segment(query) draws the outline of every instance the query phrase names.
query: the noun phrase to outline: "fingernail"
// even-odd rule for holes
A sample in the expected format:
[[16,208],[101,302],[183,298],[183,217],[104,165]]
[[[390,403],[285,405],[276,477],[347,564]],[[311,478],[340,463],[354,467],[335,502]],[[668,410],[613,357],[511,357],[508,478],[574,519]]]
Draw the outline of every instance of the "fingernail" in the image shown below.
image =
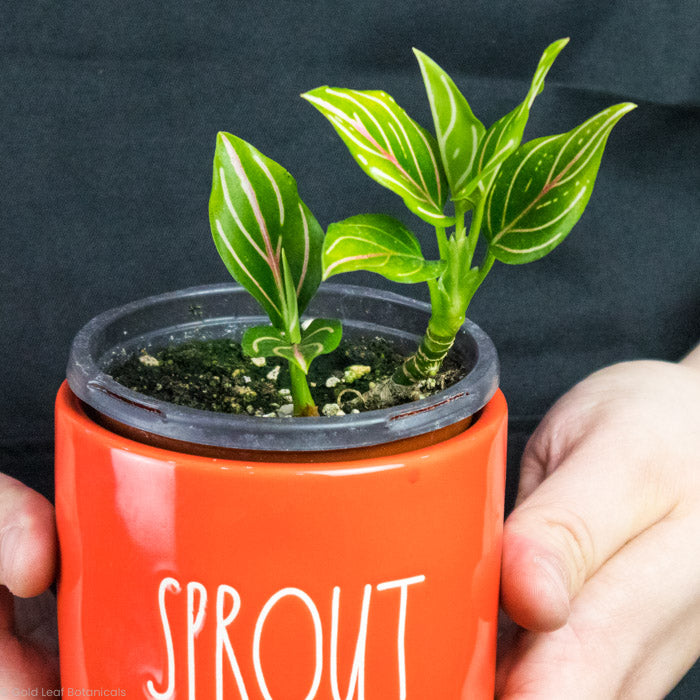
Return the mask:
[[17,525],[12,525],[4,529],[0,535],[0,572],[2,580],[7,580],[11,575],[15,567],[15,562],[20,547],[20,543],[22,536],[22,528]]

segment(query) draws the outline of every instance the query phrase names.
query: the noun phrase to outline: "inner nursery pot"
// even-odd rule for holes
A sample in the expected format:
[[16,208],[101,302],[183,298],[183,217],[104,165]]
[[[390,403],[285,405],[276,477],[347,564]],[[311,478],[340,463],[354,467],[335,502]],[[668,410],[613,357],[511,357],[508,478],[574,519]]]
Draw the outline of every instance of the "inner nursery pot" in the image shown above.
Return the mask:
[[[240,337],[246,328],[265,322],[255,301],[238,286],[217,284],[153,297],[98,315],[77,334],[56,409],[56,507],[61,556],[58,602],[62,687],[161,700],[172,698],[308,700],[451,700],[493,697],[500,553],[503,512],[507,410],[498,383],[498,362],[492,343],[476,325],[465,322],[453,350],[468,372],[458,383],[430,397],[396,407],[336,417],[271,418],[213,413],[158,401],[120,386],[104,371],[116,358],[191,338]],[[408,350],[416,347],[430,315],[429,306],[394,294],[351,286],[323,285],[308,310],[308,315],[342,319],[345,335],[386,335]]]

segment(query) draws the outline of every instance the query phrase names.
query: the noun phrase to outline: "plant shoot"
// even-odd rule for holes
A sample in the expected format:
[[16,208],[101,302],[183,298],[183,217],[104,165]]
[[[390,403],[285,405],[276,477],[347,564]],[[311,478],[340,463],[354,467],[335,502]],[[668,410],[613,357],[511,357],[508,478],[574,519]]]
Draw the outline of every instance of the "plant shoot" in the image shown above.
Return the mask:
[[[424,259],[417,237],[398,220],[383,214],[358,215],[329,225],[322,252],[323,279],[346,271],[365,270],[376,272],[395,282],[428,282],[432,314],[420,346],[394,374],[393,382],[406,386],[436,374],[465,319],[469,303],[496,260],[509,264],[524,264],[543,257],[562,242],[580,218],[590,197],[607,139],[617,120],[636,106],[632,103],[614,104],[568,132],[520,144],[533,102],[542,90],[547,73],[568,39],[553,42],[543,53],[524,101],[487,129],[474,115],[470,106],[449,75],[427,55],[416,51],[434,122],[435,137],[415,122],[388,94],[378,91],[364,91],[322,86],[302,95],[329,120],[364,173],[400,196],[410,211],[435,228],[440,258],[437,262]],[[486,244],[482,260],[474,262],[478,239],[482,234]],[[448,196],[452,204],[446,212]]]
[[316,319],[309,324],[301,324],[300,317],[321,282],[321,251],[324,231],[298,195],[296,182],[286,170],[241,139],[221,131],[217,137],[209,211],[211,229],[218,252],[232,276],[258,301],[270,319],[270,325],[258,326],[248,329],[242,339],[243,351],[252,356],[285,358],[289,363],[295,415],[318,415],[318,410],[312,398],[306,377],[311,362],[316,356],[333,351],[341,340],[341,324],[338,320]]

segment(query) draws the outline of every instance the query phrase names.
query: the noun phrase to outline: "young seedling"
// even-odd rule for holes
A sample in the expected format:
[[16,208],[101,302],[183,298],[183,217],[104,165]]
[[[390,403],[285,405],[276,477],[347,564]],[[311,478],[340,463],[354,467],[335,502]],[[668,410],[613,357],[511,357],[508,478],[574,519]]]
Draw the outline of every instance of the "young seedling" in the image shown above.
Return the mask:
[[218,252],[232,276],[258,301],[269,317],[270,324],[247,329],[242,340],[243,351],[250,356],[285,358],[289,363],[294,413],[301,416],[318,415],[318,410],[312,398],[306,377],[312,360],[319,355],[333,351],[341,340],[341,324],[338,320],[318,319],[302,325],[299,319],[321,282],[321,254],[323,231],[311,212],[299,197],[295,180],[285,169],[236,136],[221,131],[217,137],[209,211],[211,229]]
[[[524,101],[486,130],[448,74],[426,55],[416,50],[434,122],[435,137],[410,118],[388,93],[322,86],[302,95],[327,117],[365,174],[402,197],[409,210],[436,228],[440,261],[425,261],[417,237],[400,222],[390,216],[374,214],[360,215],[330,225],[325,238],[322,257],[324,279],[349,270],[375,271],[396,282],[427,282],[433,311],[419,349],[394,373],[393,381],[407,386],[437,373],[464,320],[469,303],[496,260],[509,264],[527,263],[543,257],[561,243],[582,215],[591,194],[608,135],[619,119],[636,106],[628,102],[609,107],[568,132],[520,144],[531,107],[554,60],[569,40],[564,38],[551,44],[544,52]],[[487,245],[480,263],[473,263],[478,240],[482,233]],[[448,193],[454,205],[451,212],[446,213]],[[471,213],[467,230],[466,213]]]

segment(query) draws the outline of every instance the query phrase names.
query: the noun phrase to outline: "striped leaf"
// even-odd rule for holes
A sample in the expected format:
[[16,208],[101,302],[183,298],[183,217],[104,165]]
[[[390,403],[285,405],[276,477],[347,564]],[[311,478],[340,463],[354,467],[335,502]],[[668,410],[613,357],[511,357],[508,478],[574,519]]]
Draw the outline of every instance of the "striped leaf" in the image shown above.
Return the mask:
[[314,319],[306,328],[301,330],[301,341],[297,343],[290,343],[288,335],[280,330],[270,326],[259,326],[248,329],[242,338],[242,350],[248,355],[255,357],[278,357],[286,359],[294,363],[306,374],[313,359],[319,355],[329,353],[336,349],[341,339],[342,329],[339,321],[328,319]]
[[558,55],[569,40],[565,38],[552,43],[544,51],[538,65],[525,100],[513,110],[493,124],[484,134],[478,149],[473,175],[470,179],[464,182],[462,188],[454,192],[453,199],[469,199],[478,186],[482,192],[487,191],[491,180],[501,163],[520,145],[531,107],[536,97],[543,89],[545,77]]
[[503,163],[486,202],[485,233],[491,251],[498,261],[513,264],[525,263],[541,258],[562,242],[581,216],[590,197],[608,136],[620,118],[636,106],[630,103],[622,103],[608,108],[567,133],[534,140],[523,145]]
[[485,132],[485,127],[474,115],[467,101],[446,72],[435,62],[421,51],[413,50],[419,62],[433,118],[438,146],[451,191],[455,193],[471,179],[479,144]]
[[302,312],[320,284],[320,259],[324,231],[298,195],[296,182],[286,170],[241,139],[228,133],[219,132],[214,160],[212,191],[209,206],[210,225],[217,249],[233,277],[254,296],[263,307],[276,327],[284,328],[285,294],[281,257],[282,250],[286,251],[298,299],[298,309]]
[[438,226],[449,226],[453,220],[443,214],[443,210],[447,196],[447,187],[435,139],[407,115],[391,96],[381,91],[361,91],[322,86],[302,95],[328,118],[364,172],[381,184],[402,197],[407,207],[425,221]]
[[424,281],[438,277],[444,269],[444,263],[437,261],[425,261],[417,238],[399,221],[388,215],[358,215],[330,225],[325,238],[322,255],[323,275],[324,280],[338,273],[362,270],[376,272],[393,281],[408,283]]

